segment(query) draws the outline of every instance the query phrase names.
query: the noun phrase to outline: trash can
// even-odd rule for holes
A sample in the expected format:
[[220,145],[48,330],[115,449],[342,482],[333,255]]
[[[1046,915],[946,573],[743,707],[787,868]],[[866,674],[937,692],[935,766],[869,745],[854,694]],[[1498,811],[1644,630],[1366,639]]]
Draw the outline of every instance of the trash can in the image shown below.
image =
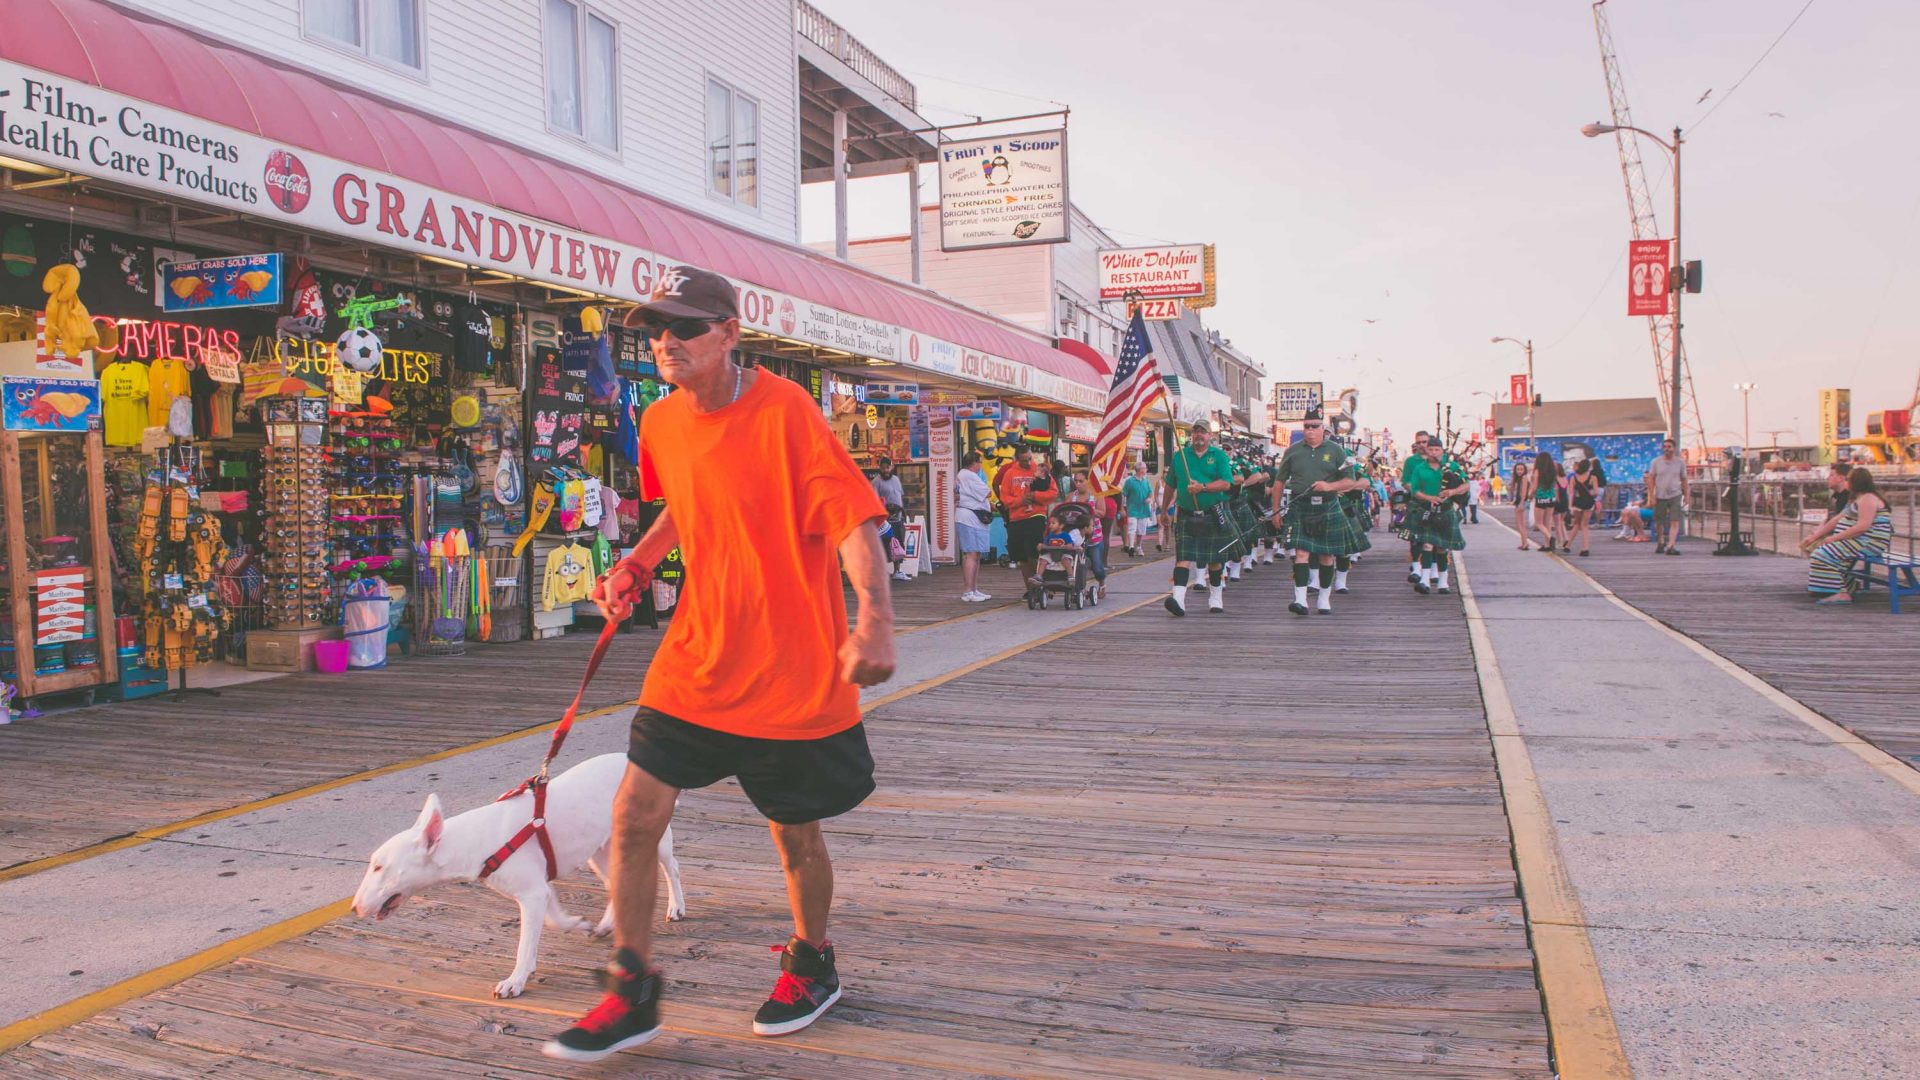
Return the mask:
[[358,669],[382,668],[386,665],[391,602],[385,580],[369,577],[350,582],[345,591],[343,618],[344,637],[349,646],[348,666]]

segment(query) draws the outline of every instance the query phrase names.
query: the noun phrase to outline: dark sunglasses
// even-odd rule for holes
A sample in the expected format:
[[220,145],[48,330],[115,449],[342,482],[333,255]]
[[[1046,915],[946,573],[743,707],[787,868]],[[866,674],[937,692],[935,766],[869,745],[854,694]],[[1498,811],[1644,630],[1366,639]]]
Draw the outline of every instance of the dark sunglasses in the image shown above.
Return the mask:
[[669,333],[678,340],[687,341],[703,336],[711,330],[714,324],[725,320],[718,318],[681,318],[662,320],[649,317],[643,320],[643,327],[649,332],[657,336],[663,333]]
[[1320,430],[1324,425],[1317,423],[1308,423],[1302,425],[1305,430]]

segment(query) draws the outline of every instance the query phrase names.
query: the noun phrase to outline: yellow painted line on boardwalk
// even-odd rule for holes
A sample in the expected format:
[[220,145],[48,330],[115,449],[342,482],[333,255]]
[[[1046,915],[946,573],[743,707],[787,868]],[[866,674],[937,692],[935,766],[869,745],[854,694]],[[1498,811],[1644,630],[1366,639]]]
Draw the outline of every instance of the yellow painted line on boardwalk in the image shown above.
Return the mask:
[[1782,711],[1850,751],[1878,773],[1896,782],[1913,794],[1920,795],[1920,771],[1810,708],[1723,655],[1626,601],[1577,566],[1567,562],[1568,567],[1582,580],[1617,607],[1680,643],[1714,667],[1762,697]]
[[257,950],[306,934],[348,913],[351,901],[343,899],[296,917],[250,933],[96,991],[0,1029],[0,1053],[7,1052],[30,1041],[85,1020],[105,1010],[161,990]]
[[[353,784],[469,753],[490,748],[553,730],[559,721],[551,721],[468,744],[400,761],[234,806],[208,812],[185,819],[139,830],[133,833],[53,856],[13,865],[0,870],[0,884],[91,858],[140,845],[180,832],[255,811],[302,799]],[[579,715],[580,720],[595,718],[633,707],[630,702],[601,708]]]
[[[304,935],[350,913],[350,897],[263,928],[77,998],[0,1029],[0,1054],[38,1038],[86,1020],[98,1013],[158,991],[251,953]],[[1160,597],[1150,597],[1074,624],[941,675],[924,680],[863,705],[863,713],[937,687],[1017,655],[1061,639],[1152,603]],[[214,820],[428,762],[553,729],[555,722],[523,731],[506,734],[466,747],[450,750],[289,793],[243,807],[200,816],[166,828],[173,832],[195,823]],[[581,719],[610,713],[629,706],[613,706],[582,715]],[[54,858],[70,862],[85,855],[71,853]]]
[[1455,563],[1499,778],[1513,840],[1514,857],[1546,1012],[1554,1061],[1561,1080],[1632,1077],[1578,899],[1568,873],[1539,780],[1521,734],[1495,651],[1472,589],[1465,561],[1456,557]]

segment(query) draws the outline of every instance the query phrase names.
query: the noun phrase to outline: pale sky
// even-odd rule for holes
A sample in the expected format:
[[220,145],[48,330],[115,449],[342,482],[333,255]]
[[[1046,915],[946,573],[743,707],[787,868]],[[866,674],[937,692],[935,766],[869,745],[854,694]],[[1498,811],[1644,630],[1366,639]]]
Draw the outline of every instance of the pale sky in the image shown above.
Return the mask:
[[[1217,242],[1221,304],[1206,319],[1265,365],[1271,377],[1359,387],[1361,423],[1404,436],[1431,423],[1436,399],[1474,416],[1523,364],[1519,348],[1488,343],[1494,335],[1534,338],[1539,391],[1550,400],[1653,395],[1654,367],[1644,321],[1625,315],[1626,203],[1612,137],[1582,138],[1580,125],[1608,114],[1590,7],[1585,0],[1321,0],[1315,3],[1191,0],[1178,4],[1061,0],[1012,8],[924,0],[813,0],[918,86],[923,114],[935,122],[1037,111],[1050,99],[1068,104],[1073,200],[1123,242]],[[1752,381],[1752,444],[1783,427],[1782,443],[1816,441],[1818,389],[1851,387],[1856,435],[1870,410],[1906,407],[1920,372],[1920,134],[1920,6],[1905,0],[1819,0],[1730,99],[1728,93],[1807,0],[1612,0],[1608,8],[1637,126],[1664,133],[1686,127],[1684,255],[1705,260],[1705,293],[1686,298],[1686,345],[1711,441],[1738,442],[1742,420],[1737,382]],[[904,181],[856,183],[854,236],[904,232]],[[831,185],[810,185],[803,200],[806,239],[831,239]],[[1642,143],[1663,234],[1671,234],[1666,154]]]

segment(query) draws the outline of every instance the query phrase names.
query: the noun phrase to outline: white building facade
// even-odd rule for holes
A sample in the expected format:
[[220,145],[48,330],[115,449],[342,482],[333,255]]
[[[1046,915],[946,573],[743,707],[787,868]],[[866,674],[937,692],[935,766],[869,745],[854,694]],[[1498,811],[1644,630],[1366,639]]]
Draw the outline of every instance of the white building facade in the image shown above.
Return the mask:
[[603,177],[759,234],[793,243],[799,236],[798,51],[793,0],[704,0],[696,5],[635,0],[261,0],[121,0],[118,6],[216,39]]

